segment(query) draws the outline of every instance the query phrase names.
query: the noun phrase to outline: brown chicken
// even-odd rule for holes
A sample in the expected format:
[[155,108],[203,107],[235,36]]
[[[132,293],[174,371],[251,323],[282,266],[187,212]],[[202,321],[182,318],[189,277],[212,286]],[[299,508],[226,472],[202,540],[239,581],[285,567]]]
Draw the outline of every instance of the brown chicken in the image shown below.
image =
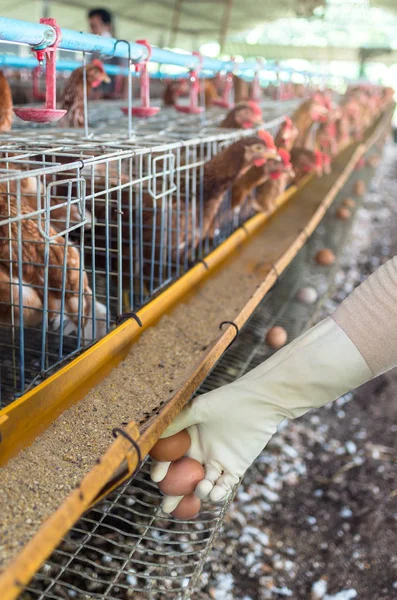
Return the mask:
[[163,98],[163,102],[164,106],[174,106],[179,96],[187,96],[189,92],[189,88],[187,80],[183,79],[181,80],[175,80],[168,82],[164,90]]
[[348,122],[349,137],[354,140],[358,140],[362,139],[364,129],[361,117],[361,108],[360,104],[357,99],[354,95],[346,95],[342,100],[340,106],[342,113]]
[[[78,67],[71,75],[66,84],[61,103],[60,108],[68,111],[66,115],[59,121],[60,125],[64,127],[84,127],[84,67]],[[109,83],[111,78],[106,74],[102,62],[95,58],[91,63],[86,66],[86,71],[87,93],[92,89],[96,88],[102,83]]]
[[254,165],[243,175],[235,181],[232,188],[231,205],[234,212],[238,214],[244,202],[251,197],[253,190],[269,179],[271,173],[275,168],[275,162],[281,162],[273,138],[268,132],[260,131],[259,134],[266,145],[267,155],[266,157],[267,161],[260,165]]
[[336,140],[338,151],[340,151],[347,147],[351,141],[351,135],[349,119],[344,110],[341,107],[339,110],[339,114],[335,121],[336,129]]
[[330,118],[325,122],[319,124],[316,134],[315,139],[315,149],[320,150],[323,154],[327,154],[331,160],[336,155],[338,151],[337,130],[336,120]]
[[248,101],[250,97],[250,83],[233,74],[233,82],[234,96],[234,100],[236,104],[242,102]]
[[258,104],[252,101],[246,101],[238,104],[232,109],[228,113],[225,118],[220,124],[220,127],[226,128],[243,129],[250,129],[263,123],[262,112]]
[[[27,175],[26,177],[19,179],[10,179],[10,181],[2,184],[7,191],[13,194],[17,194],[19,189],[23,199],[24,205],[31,208],[32,212],[43,209],[47,209],[47,203],[49,202],[49,212],[50,224],[53,229],[60,233],[76,225],[80,224],[85,216],[86,222],[84,228],[90,230],[92,218],[89,210],[85,209],[84,215],[81,213],[80,202],[75,201],[81,198],[82,194],[82,189],[77,190],[75,185],[69,191],[69,185],[63,183],[56,187],[51,188],[52,193],[51,197],[45,196],[43,183],[40,181],[40,177]],[[25,164],[8,161],[0,163],[0,168],[9,171],[27,171],[35,167],[31,164]],[[64,179],[64,173],[61,178]]]
[[[258,136],[251,136],[237,141],[226,148],[205,164],[200,193],[202,200],[202,215],[201,211],[200,202],[197,202],[196,210],[187,214],[183,213],[180,225],[180,236],[177,248],[183,252],[187,247],[196,248],[201,240],[205,239],[211,228],[216,215],[226,192],[239,178],[244,176],[253,166],[262,167],[269,158],[274,158],[276,153],[274,149],[269,149],[267,141]],[[192,217],[195,216],[195,228],[193,229]],[[188,236],[184,235],[187,224]]]
[[[81,270],[79,250],[70,243],[66,244],[65,238],[57,237],[57,233],[51,226],[46,228],[44,221],[41,225],[52,239],[47,243],[38,227],[37,216],[31,218],[32,208],[22,200],[18,211],[15,194],[7,193],[3,183],[0,187],[0,221],[20,216],[20,234],[22,242],[21,255],[18,251],[18,221],[0,225],[0,323],[14,322],[19,327],[22,318],[22,326],[29,327],[37,325],[42,321],[45,302],[46,301],[51,330],[59,330],[61,322],[62,299],[64,303],[64,316],[72,325],[70,332],[81,326],[83,330],[83,337],[90,337],[88,320],[92,315],[92,294],[85,271]],[[96,318],[104,317],[105,311],[101,304],[96,303]],[[48,286],[46,299],[44,286],[46,265],[48,265]],[[79,323],[79,310],[81,296],[81,323]],[[20,280],[19,269],[20,265],[22,269],[22,280]],[[20,302],[22,306],[22,316],[20,312]]]
[[156,212],[154,212],[154,201],[145,193],[142,200],[142,245],[143,271],[149,279],[149,288],[164,280],[169,264],[185,268],[202,254],[207,236],[211,237],[214,221],[227,191],[238,177],[243,175],[253,164],[263,165],[269,156],[274,156],[274,152],[270,153],[264,141],[259,136],[251,136],[240,140],[230,145],[204,164],[202,179],[194,187],[192,178],[182,179],[178,193],[174,192],[172,195],[156,202]]
[[269,175],[267,181],[258,186],[252,203],[252,207],[259,212],[271,212],[275,209],[277,198],[286,190],[287,186],[291,184],[295,174],[290,160],[290,155],[288,151],[283,148],[278,149],[278,154],[281,158],[281,161],[277,164],[275,164]]
[[328,109],[323,95],[316,93],[312,97],[301,104],[294,113],[291,118],[292,121],[297,128],[299,133],[295,142],[296,146],[302,147],[310,149],[314,149],[315,135],[315,130],[313,134],[313,128],[314,124],[325,119],[328,113]]
[[207,108],[211,106],[213,106],[215,101],[220,99],[216,86],[212,80],[206,79],[204,82],[204,91],[205,105]]
[[275,137],[274,142],[277,148],[283,148],[289,152],[290,152],[293,146],[294,146],[299,134],[299,130],[289,117],[286,117],[279,130]]
[[2,70],[0,70],[0,132],[6,132],[11,130],[12,123],[14,114],[13,111],[13,103],[11,90],[8,82]]
[[330,160],[328,156],[323,154],[318,150],[314,151],[303,148],[293,147],[290,154],[292,166],[295,174],[294,183],[298,184],[302,178],[311,173],[316,173],[317,176],[321,176],[324,172],[329,174],[330,168]]

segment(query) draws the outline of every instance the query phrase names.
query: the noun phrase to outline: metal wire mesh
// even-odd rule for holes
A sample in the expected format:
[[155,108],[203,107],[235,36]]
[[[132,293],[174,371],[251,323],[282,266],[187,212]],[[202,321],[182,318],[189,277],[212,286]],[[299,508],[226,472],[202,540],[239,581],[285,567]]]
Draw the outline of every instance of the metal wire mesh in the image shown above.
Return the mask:
[[[229,236],[253,212],[245,207],[237,218],[233,214],[228,193],[224,198],[211,230],[203,229],[203,165],[223,148],[241,137],[242,131],[218,129],[219,110],[207,111],[205,118],[162,111],[152,120],[139,120],[132,138],[127,139],[122,117],[117,117],[114,128],[108,127],[105,112],[121,106],[99,102],[93,109],[98,127],[89,138],[82,137],[81,132],[54,128],[25,130],[2,135],[0,145],[0,407],[5,406],[74,356],[107,333],[122,314],[136,311]],[[274,134],[282,118],[280,105],[268,100],[265,104],[265,127]],[[291,109],[295,103],[289,103],[284,106]]]
[[[140,473],[84,516],[55,551],[22,595],[22,600],[58,600],[63,599],[90,600],[94,598],[152,600],[189,598],[193,592],[203,566],[232,499],[222,506],[206,505],[197,520],[181,522],[165,516],[160,510],[161,496],[156,486],[150,482],[147,462]],[[332,247],[340,259],[353,222],[335,220],[335,211],[346,192],[345,188],[316,231],[282,276],[279,282],[262,302],[237,339],[196,393],[203,393],[231,382],[264,361],[273,351],[263,342],[267,331],[275,323],[286,328],[289,340],[295,339],[314,318],[320,305],[331,294],[338,264],[331,267],[319,267],[313,258],[319,247]],[[312,285],[319,293],[318,301],[310,306],[296,301],[296,291],[303,285]]]

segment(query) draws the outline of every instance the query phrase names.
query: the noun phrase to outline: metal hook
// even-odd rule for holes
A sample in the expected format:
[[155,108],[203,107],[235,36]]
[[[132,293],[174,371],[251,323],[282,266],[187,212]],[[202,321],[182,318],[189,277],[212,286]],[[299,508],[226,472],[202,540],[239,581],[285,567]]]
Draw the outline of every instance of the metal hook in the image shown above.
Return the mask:
[[131,139],[132,135],[132,81],[131,64],[135,62],[140,62],[138,61],[133,61],[131,57],[131,44],[128,40],[122,39],[118,39],[115,43],[113,49],[113,57],[115,52],[116,48],[119,43],[123,43],[127,44],[128,50],[128,73],[127,77],[128,83],[128,138]]
[[227,351],[236,340],[238,337],[240,332],[239,328],[236,323],[235,323],[232,321],[222,321],[219,326],[219,329],[222,329],[223,325],[227,324],[230,325],[234,326],[235,330],[236,330],[236,334],[232,341],[229,344],[224,351],[225,354]]
[[138,472],[141,467],[142,463],[141,451],[138,444],[137,443],[124,429],[117,427],[112,429],[112,433],[113,437],[117,438],[117,434],[119,434],[130,442],[132,446],[135,450],[137,454],[138,458],[138,462],[137,466],[132,474],[133,478]]
[[136,321],[139,326],[139,327],[143,327],[143,323],[139,317],[135,312],[131,311],[132,312],[126,312],[119,315],[116,319],[116,325],[119,325],[126,320],[132,318]]

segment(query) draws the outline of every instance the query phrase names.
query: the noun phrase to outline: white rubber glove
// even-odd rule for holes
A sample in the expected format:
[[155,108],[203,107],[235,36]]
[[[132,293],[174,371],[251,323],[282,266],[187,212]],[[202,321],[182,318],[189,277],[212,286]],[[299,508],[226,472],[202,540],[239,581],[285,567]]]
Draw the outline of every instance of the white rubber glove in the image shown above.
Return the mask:
[[[286,418],[297,418],[312,408],[319,407],[330,402],[372,378],[373,374],[358,349],[334,320],[328,317],[278,352],[262,364],[235,382],[198,397],[191,402],[178,416],[162,437],[169,437],[187,428],[192,440],[188,455],[204,465],[206,478],[196,487],[196,494],[203,499],[208,497],[215,502],[222,500],[227,496],[276,431],[279,424]],[[154,462],[151,473],[153,481],[160,482],[165,476],[170,464]],[[164,512],[173,512],[182,497],[164,497],[163,508]]]

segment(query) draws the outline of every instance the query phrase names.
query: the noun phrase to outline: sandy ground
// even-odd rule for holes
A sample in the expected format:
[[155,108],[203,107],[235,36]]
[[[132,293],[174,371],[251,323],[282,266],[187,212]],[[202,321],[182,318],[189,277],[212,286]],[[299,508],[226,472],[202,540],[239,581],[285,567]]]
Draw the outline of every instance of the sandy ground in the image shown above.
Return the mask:
[[[351,394],[284,427],[245,477],[201,577],[199,590],[193,596],[194,600],[261,600],[287,598],[294,600],[391,600],[397,597],[397,403],[397,370],[368,384]],[[337,278],[337,292],[325,307],[324,313],[331,313],[337,304],[364,278],[397,252],[397,216],[395,190],[397,174],[397,147],[390,145],[385,150],[384,158],[354,225],[352,238],[346,249]]]

